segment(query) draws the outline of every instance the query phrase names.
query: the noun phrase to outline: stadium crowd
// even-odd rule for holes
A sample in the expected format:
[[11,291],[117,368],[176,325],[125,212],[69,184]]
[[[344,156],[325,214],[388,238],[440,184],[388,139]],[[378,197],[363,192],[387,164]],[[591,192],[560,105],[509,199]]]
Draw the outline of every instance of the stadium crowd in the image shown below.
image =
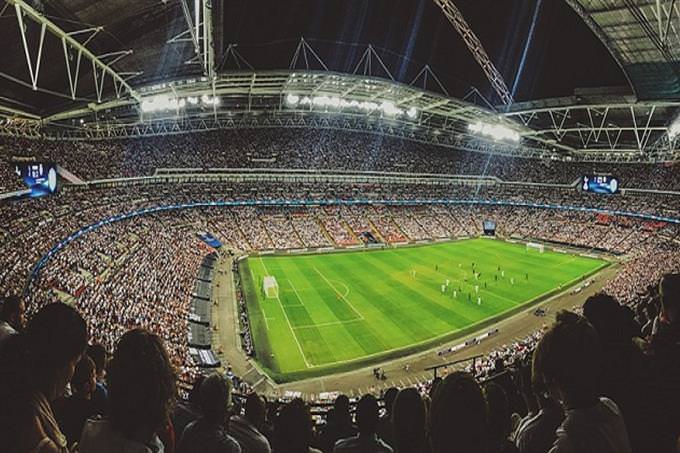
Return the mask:
[[[677,452],[680,423],[678,276],[665,274],[680,272],[680,228],[670,223],[575,210],[563,211],[522,206],[421,204],[398,206],[376,204],[269,207],[257,206],[206,207],[158,212],[102,225],[61,248],[34,274],[34,267],[46,253],[71,234],[113,216],[155,206],[217,200],[226,201],[296,199],[318,200],[397,200],[470,199],[556,204],[674,216],[680,211],[678,196],[635,192],[607,198],[563,188],[520,185],[291,183],[265,182],[161,184],[65,189],[52,197],[0,203],[0,294],[5,296],[0,313],[0,451],[71,452],[76,442],[82,452],[240,451],[249,452],[468,452]],[[243,251],[359,246],[368,241],[396,243],[480,235],[484,220],[494,220],[502,237],[545,241],[558,248],[572,246],[621,256],[621,271],[578,313],[561,313],[553,326],[501,348],[464,370],[416,387],[390,390],[379,401],[371,394],[353,402],[342,395],[314,427],[309,408],[301,399],[268,401],[232,373],[203,375],[187,352],[188,305],[195,274],[208,249],[195,235],[210,231],[230,250]],[[384,137],[355,133],[273,129],[228,131],[104,142],[55,142],[0,138],[1,171],[11,171],[8,163],[14,156],[56,161],[85,179],[154,174],[155,168],[307,168],[497,176],[508,181],[572,183],[581,175],[597,172],[616,173],[628,187],[680,190],[677,166],[538,161],[457,151]],[[243,294],[239,294],[239,319],[244,351],[255,353]],[[176,402],[179,383],[194,383],[188,399]],[[0,192],[18,189],[10,174],[2,174]],[[247,394],[232,398],[232,387]]]
[[0,313],[0,447],[6,452],[162,452],[166,451],[273,452],[481,452],[677,452],[680,436],[680,274],[663,275],[653,298],[659,309],[648,334],[630,309],[602,293],[587,298],[579,314],[566,311],[558,313],[555,322],[543,332],[522,342],[523,350],[490,356],[495,369],[454,371],[424,387],[389,388],[382,396],[382,407],[376,395],[366,394],[354,402],[340,394],[319,424],[313,424],[309,406],[303,400],[269,401],[254,392],[233,397],[233,375],[213,373],[197,378],[187,399],[178,401],[177,370],[171,360],[166,341],[147,329],[136,327],[122,333],[109,354],[95,341],[93,332],[78,309],[59,302],[45,304],[25,322],[25,302],[17,297],[4,298]]
[[597,173],[609,173],[620,177],[623,187],[653,189],[679,190],[678,165],[623,163],[603,163],[530,159],[463,151],[391,137],[350,131],[285,128],[265,128],[212,131],[207,132],[132,139],[89,141],[61,141],[0,137],[0,166],[3,175],[0,192],[18,188],[16,177],[12,177],[9,162],[16,158],[33,158],[39,161],[55,162],[85,180],[152,175],[157,168],[205,169],[210,168],[257,168],[314,169],[497,176],[504,180],[570,184],[582,176]]
[[[353,246],[372,238],[389,243],[479,235],[483,220],[493,219],[498,226],[498,233],[508,238],[527,238],[552,242],[557,247],[572,245],[623,255],[622,271],[604,290],[629,305],[647,291],[663,272],[680,271],[680,256],[677,252],[678,228],[669,224],[573,211],[560,211],[523,207],[449,205],[383,206],[370,205],[301,207],[208,207],[156,213],[107,224],[78,238],[55,254],[41,269],[36,278],[29,279],[37,261],[62,239],[83,227],[114,215],[163,204],[208,200],[220,187],[214,185],[196,185],[147,186],[66,192],[48,198],[2,204],[0,256],[0,283],[5,294],[21,294],[28,280],[27,297],[29,315],[47,303],[60,300],[74,303],[82,312],[97,340],[110,349],[122,332],[134,326],[146,327],[165,340],[172,359],[186,381],[192,381],[196,368],[186,347],[188,304],[196,270],[207,251],[195,235],[206,230],[217,236],[228,249],[247,252],[262,250]],[[321,198],[332,191],[335,196],[382,199],[386,196],[373,186],[347,188],[347,195],[339,194],[341,187],[285,187],[289,192],[281,192],[282,187],[263,185],[255,188],[246,185],[229,188],[267,201],[273,193],[293,197],[296,190],[305,190]],[[438,197],[441,190],[456,191],[463,196],[472,189],[458,186],[443,188],[399,186],[390,191],[393,199]],[[536,194],[486,189],[481,196],[521,201]],[[242,302],[241,324],[244,351],[254,352],[245,306]],[[634,205],[639,199],[634,197],[625,204]],[[648,208],[658,202],[652,201],[640,209]]]

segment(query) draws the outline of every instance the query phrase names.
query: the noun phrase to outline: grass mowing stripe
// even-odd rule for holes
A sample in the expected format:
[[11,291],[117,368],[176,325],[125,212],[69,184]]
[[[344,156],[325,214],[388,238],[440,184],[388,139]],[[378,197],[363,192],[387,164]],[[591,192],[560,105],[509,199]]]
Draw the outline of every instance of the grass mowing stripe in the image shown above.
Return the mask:
[[[471,320],[467,318],[452,306],[453,302],[441,294],[436,285],[427,285],[422,282],[416,274],[416,278],[409,281],[400,282],[399,287],[395,288],[395,292],[410,296],[408,299],[414,313],[425,319],[430,323],[444,323],[451,327],[456,327],[472,323]],[[392,269],[399,269],[398,261],[404,262],[406,264],[411,261],[404,260],[398,257],[398,260],[387,260],[380,261],[384,267],[388,267]],[[431,303],[422,303],[424,298]],[[421,279],[424,272],[421,272]]]

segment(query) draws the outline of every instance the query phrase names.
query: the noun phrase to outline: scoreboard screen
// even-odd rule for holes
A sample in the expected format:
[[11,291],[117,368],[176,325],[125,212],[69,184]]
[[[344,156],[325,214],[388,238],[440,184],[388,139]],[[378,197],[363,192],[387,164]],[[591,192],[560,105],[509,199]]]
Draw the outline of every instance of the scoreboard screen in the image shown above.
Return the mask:
[[584,191],[605,194],[613,194],[619,192],[620,186],[619,180],[617,177],[610,175],[587,175],[582,177],[581,182],[581,189]]
[[495,235],[496,227],[496,223],[492,220],[484,220],[483,225],[483,230],[485,235],[491,236]]
[[55,163],[45,162],[18,162],[12,162],[14,172],[26,185],[30,190],[30,197],[37,197],[47,195],[56,192],[58,187],[57,166]]

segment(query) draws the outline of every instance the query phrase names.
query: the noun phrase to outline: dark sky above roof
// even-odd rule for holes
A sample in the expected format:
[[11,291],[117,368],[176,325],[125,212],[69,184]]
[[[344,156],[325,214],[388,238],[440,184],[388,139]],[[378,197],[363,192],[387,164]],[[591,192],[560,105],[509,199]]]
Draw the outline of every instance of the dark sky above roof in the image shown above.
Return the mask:
[[[228,43],[237,43],[239,52],[257,69],[286,69],[301,35],[332,70],[352,72],[370,42],[398,81],[411,82],[425,64],[429,64],[452,96],[464,97],[474,85],[493,103],[499,102],[482,71],[457,33],[433,0],[212,0],[216,10],[223,9],[221,28],[223,47],[216,49],[217,59]],[[571,95],[575,88],[626,85],[626,78],[606,49],[564,0],[454,0],[461,10],[519,101]],[[187,29],[178,0],[29,0],[32,5],[68,32],[96,26],[105,27],[86,46],[98,55],[129,49],[134,52],[113,64],[119,73],[140,73],[130,83],[143,84],[200,74],[199,66],[184,63],[193,56],[193,46],[187,42],[168,44],[168,40]],[[75,106],[70,95],[61,41],[48,33],[46,37],[37,92],[31,89],[14,8],[3,8],[0,17],[0,41],[4,46],[0,66],[0,102],[45,115]],[[96,101],[92,72],[89,63],[80,68],[76,105]],[[33,56],[37,53],[40,31],[38,24],[26,20],[27,39]],[[105,98],[112,95],[112,82],[104,85]],[[75,52],[69,51],[69,64],[75,66]],[[89,38],[85,35],[79,35],[80,42]],[[193,8],[193,0],[184,0]]]
[[[287,67],[300,36],[304,36],[332,70],[352,71],[369,43],[373,45],[397,80],[409,82],[427,62],[453,95],[463,96],[473,85],[494,102],[498,102],[486,78],[460,37],[435,3],[431,0],[244,0],[224,3],[224,43],[239,43],[239,52],[256,68]],[[626,85],[626,79],[611,55],[564,0],[454,0],[475,32],[518,101],[570,95],[575,88]]]

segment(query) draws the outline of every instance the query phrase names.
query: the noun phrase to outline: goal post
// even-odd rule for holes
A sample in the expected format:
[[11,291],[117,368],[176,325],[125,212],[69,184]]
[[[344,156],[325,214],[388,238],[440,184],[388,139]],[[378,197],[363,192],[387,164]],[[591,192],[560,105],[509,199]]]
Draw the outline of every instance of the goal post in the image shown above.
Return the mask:
[[534,243],[528,242],[530,243],[526,243],[526,247],[527,251],[532,250],[536,250],[540,253],[544,253],[544,244]]
[[265,276],[263,280],[263,290],[266,298],[271,299],[277,298],[279,295],[279,287],[276,278],[273,276]]

